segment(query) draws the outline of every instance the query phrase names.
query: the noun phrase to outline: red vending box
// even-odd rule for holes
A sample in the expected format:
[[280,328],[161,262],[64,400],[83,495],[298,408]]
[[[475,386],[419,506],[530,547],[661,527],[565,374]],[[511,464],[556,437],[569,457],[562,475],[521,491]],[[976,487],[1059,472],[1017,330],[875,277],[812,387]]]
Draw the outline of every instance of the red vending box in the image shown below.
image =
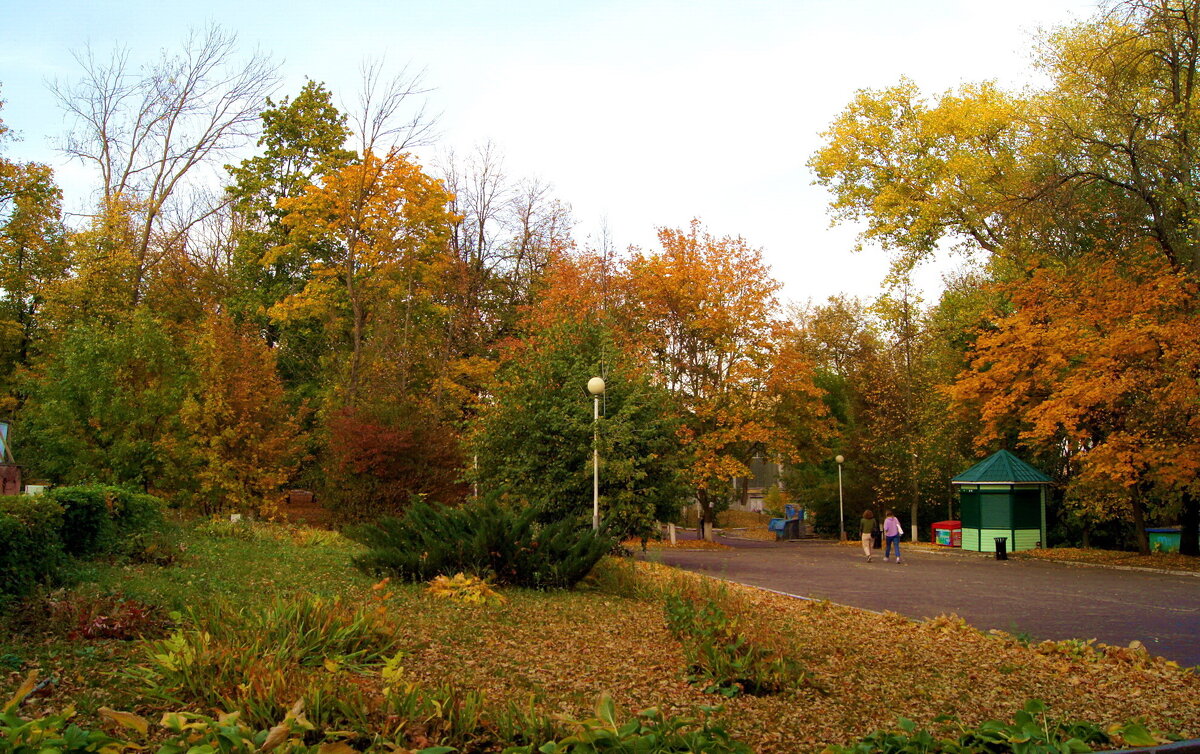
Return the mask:
[[947,520],[932,524],[932,530],[931,541],[936,545],[948,547],[961,547],[962,530],[961,521],[955,520]]

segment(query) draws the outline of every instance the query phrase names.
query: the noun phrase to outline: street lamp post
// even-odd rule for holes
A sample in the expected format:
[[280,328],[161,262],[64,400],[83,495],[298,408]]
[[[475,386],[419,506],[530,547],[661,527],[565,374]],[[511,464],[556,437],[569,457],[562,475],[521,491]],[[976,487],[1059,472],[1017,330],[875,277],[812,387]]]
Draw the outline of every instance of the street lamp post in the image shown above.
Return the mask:
[[605,390],[605,381],[600,377],[592,377],[587,384],[587,388],[593,397],[594,406],[593,427],[594,431],[593,440],[593,529],[598,531],[600,519],[599,512],[599,500],[598,467],[599,463],[598,446],[598,424],[600,399]]
[[846,535],[844,523],[844,511],[842,481],[842,465],[845,460],[843,456],[839,454],[834,459],[838,466],[839,511],[839,528],[841,541],[846,541]]

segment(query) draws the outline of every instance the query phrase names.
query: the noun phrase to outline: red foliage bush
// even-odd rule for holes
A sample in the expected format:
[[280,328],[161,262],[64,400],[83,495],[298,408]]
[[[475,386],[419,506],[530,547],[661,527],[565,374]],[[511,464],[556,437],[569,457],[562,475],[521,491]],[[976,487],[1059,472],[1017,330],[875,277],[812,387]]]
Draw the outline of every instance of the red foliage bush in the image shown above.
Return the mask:
[[109,639],[129,640],[164,636],[171,622],[162,609],[125,596],[108,594],[89,594],[74,592],[58,591],[42,597],[28,599],[17,612],[15,625],[27,632],[42,632],[62,636],[72,641]]
[[398,513],[414,495],[422,495],[431,500],[448,504],[461,502],[468,488],[461,480],[462,458],[455,431],[435,420],[423,421],[421,417],[414,417],[401,423],[386,423],[350,409],[342,409],[330,419],[330,466],[328,499],[342,518],[357,520]]

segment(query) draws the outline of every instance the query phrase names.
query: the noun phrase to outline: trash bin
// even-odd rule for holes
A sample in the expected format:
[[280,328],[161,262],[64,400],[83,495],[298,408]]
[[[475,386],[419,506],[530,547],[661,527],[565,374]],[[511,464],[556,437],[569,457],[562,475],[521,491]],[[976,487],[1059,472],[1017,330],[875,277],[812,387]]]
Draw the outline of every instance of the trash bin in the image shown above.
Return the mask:
[[883,539],[882,530],[878,529],[874,529],[872,532],[872,545],[873,549],[882,549],[882,540]]
[[800,523],[799,519],[789,519],[791,520],[786,520],[784,530],[784,539],[789,540],[799,539],[800,537],[799,527]]
[[995,540],[995,556],[996,560],[1007,560],[1007,553],[1006,549],[1007,537],[997,537]]

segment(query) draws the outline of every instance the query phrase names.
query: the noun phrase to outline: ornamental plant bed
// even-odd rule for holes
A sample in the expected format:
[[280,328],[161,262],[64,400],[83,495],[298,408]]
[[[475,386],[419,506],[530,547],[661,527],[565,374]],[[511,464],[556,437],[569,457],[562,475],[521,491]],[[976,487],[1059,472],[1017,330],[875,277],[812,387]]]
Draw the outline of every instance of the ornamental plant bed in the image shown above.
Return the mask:
[[[850,744],[878,729],[895,730],[897,715],[934,730],[941,714],[955,715],[964,726],[1014,718],[1028,699],[1041,699],[1056,718],[1090,722],[1102,728],[1140,718],[1148,729],[1200,738],[1200,677],[1139,649],[1101,647],[1084,641],[1025,645],[1004,634],[983,634],[951,615],[922,623],[819,602],[797,600],[745,587],[725,586],[657,564],[608,559],[575,590],[550,592],[500,588],[501,600],[462,601],[431,592],[425,584],[382,583],[351,568],[350,559],[362,549],[341,538],[270,537],[259,531],[224,537],[210,525],[185,531],[186,555],[172,567],[97,564],[87,575],[97,588],[175,613],[176,628],[222,658],[220,685],[193,678],[194,689],[243,693],[235,682],[242,657],[277,695],[245,698],[265,720],[285,709],[309,683],[321,690],[330,726],[376,725],[366,710],[359,721],[345,720],[328,695],[342,693],[352,709],[366,709],[385,687],[468,690],[483,710],[521,709],[538,720],[590,718],[605,693],[625,715],[654,706],[665,716],[698,717],[709,704],[720,707],[711,718],[755,752],[818,752],[830,744]],[[170,710],[214,714],[212,698],[184,689],[153,655],[183,652],[168,640],[71,639],[64,633],[12,632],[0,625],[0,700],[11,696],[31,670],[54,681],[21,709],[26,717],[77,707],[80,726],[104,726],[99,707],[135,712],[154,721]],[[759,696],[705,693],[705,685],[690,682],[684,647],[666,624],[664,594],[692,593],[717,602],[747,642],[803,671],[804,682]],[[254,649],[280,641],[268,635],[285,618],[301,626],[332,621],[345,647],[321,640],[272,660]],[[459,751],[498,751],[469,747],[459,744]]]

